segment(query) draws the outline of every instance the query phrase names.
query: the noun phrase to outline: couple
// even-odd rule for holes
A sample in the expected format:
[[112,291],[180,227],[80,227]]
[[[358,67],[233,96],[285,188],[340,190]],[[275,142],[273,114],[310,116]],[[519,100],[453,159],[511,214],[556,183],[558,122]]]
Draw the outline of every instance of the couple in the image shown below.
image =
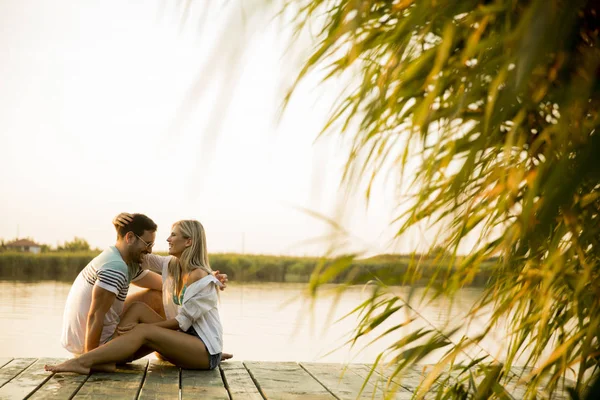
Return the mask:
[[[197,220],[183,220],[175,223],[167,240],[169,244],[169,256],[159,256],[151,254],[158,226],[146,215],[122,213],[113,220],[117,233],[117,242],[95,258],[80,272],[69,293],[64,313],[62,345],[77,357],[57,365],[47,365],[46,370],[56,372],[72,372],[87,374],[92,370],[115,371],[115,364],[130,361],[156,351],[160,357],[182,368],[195,369],[215,369],[222,359],[232,358],[230,354],[222,353],[222,329],[217,308],[218,288],[224,289],[228,276],[210,270],[204,228]],[[127,297],[130,282],[149,290]]]

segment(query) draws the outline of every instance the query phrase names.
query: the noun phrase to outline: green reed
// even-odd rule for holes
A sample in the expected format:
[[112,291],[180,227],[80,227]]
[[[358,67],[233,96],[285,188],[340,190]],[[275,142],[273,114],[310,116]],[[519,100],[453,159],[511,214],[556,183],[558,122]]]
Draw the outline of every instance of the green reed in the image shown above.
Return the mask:
[[[209,256],[212,269],[226,273],[232,282],[285,282],[308,283],[316,266],[323,262],[330,264],[335,261],[312,257],[301,257],[223,253],[216,253]],[[67,282],[74,280],[77,275],[98,252],[91,251],[87,252],[53,252],[37,254],[10,252],[0,253],[0,279],[11,280],[55,280]],[[407,274],[415,257],[400,255],[387,255],[363,259],[354,259],[353,267],[330,279],[329,283],[344,283],[349,281],[354,284],[361,284],[377,278],[389,285],[416,284],[421,285],[429,281],[435,274],[434,260],[423,261],[420,279],[414,280],[412,275]],[[473,286],[484,286],[491,275],[486,271],[482,271],[473,282]]]

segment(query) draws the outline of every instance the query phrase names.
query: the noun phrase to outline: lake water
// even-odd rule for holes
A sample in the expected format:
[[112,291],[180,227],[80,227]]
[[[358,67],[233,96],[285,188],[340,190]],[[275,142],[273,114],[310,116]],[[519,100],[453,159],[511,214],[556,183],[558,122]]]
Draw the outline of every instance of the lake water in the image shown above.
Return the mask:
[[[221,295],[220,313],[224,330],[224,350],[233,353],[236,360],[347,362],[372,362],[384,348],[404,334],[428,323],[420,319],[393,337],[378,341],[361,352],[348,346],[338,349],[356,323],[355,317],[333,323],[370,296],[362,286],[351,287],[341,298],[334,312],[331,311],[332,296],[319,296],[312,309],[308,300],[303,295],[306,286],[302,284],[241,284],[232,282]],[[70,287],[69,283],[49,281],[31,283],[0,281],[0,356],[25,357],[69,357],[69,353],[60,346],[60,337],[63,307]],[[481,293],[481,289],[463,289],[459,295],[453,311],[449,313],[447,301],[439,300],[425,306],[414,306],[424,318],[437,326],[441,326],[450,319],[460,318]],[[497,352],[502,341],[500,334],[485,343],[488,352]],[[400,313],[385,326],[400,323],[410,314]],[[392,290],[406,296],[409,289],[398,287]],[[471,324],[469,330],[479,330],[478,324]],[[366,336],[363,344],[376,336]]]

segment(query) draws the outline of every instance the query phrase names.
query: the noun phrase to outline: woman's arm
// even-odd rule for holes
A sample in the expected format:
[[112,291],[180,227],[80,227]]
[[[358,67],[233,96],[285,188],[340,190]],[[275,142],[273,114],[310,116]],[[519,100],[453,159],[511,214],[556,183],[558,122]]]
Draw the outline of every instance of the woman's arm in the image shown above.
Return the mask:
[[162,280],[161,275],[156,273],[152,271],[147,271],[147,273],[142,277],[131,282],[133,284],[139,287],[144,288],[151,289],[159,291],[162,291]]
[[161,275],[163,271],[164,264],[169,262],[172,256],[162,256],[150,253],[151,254],[146,254],[143,258],[141,265],[141,270],[149,270],[157,273]]

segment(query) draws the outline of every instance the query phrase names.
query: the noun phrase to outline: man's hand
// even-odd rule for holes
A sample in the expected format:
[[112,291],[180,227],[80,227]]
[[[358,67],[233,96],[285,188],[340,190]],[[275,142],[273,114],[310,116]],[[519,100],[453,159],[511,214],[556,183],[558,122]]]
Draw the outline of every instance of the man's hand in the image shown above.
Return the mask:
[[221,274],[219,270],[217,270],[213,272],[213,274],[217,280],[219,280],[223,286],[219,288],[221,289],[219,290],[225,290],[227,286],[228,278],[226,274]]
[[133,220],[133,216],[132,214],[123,212],[116,216],[112,221],[112,222],[115,227],[116,228],[125,226]]

